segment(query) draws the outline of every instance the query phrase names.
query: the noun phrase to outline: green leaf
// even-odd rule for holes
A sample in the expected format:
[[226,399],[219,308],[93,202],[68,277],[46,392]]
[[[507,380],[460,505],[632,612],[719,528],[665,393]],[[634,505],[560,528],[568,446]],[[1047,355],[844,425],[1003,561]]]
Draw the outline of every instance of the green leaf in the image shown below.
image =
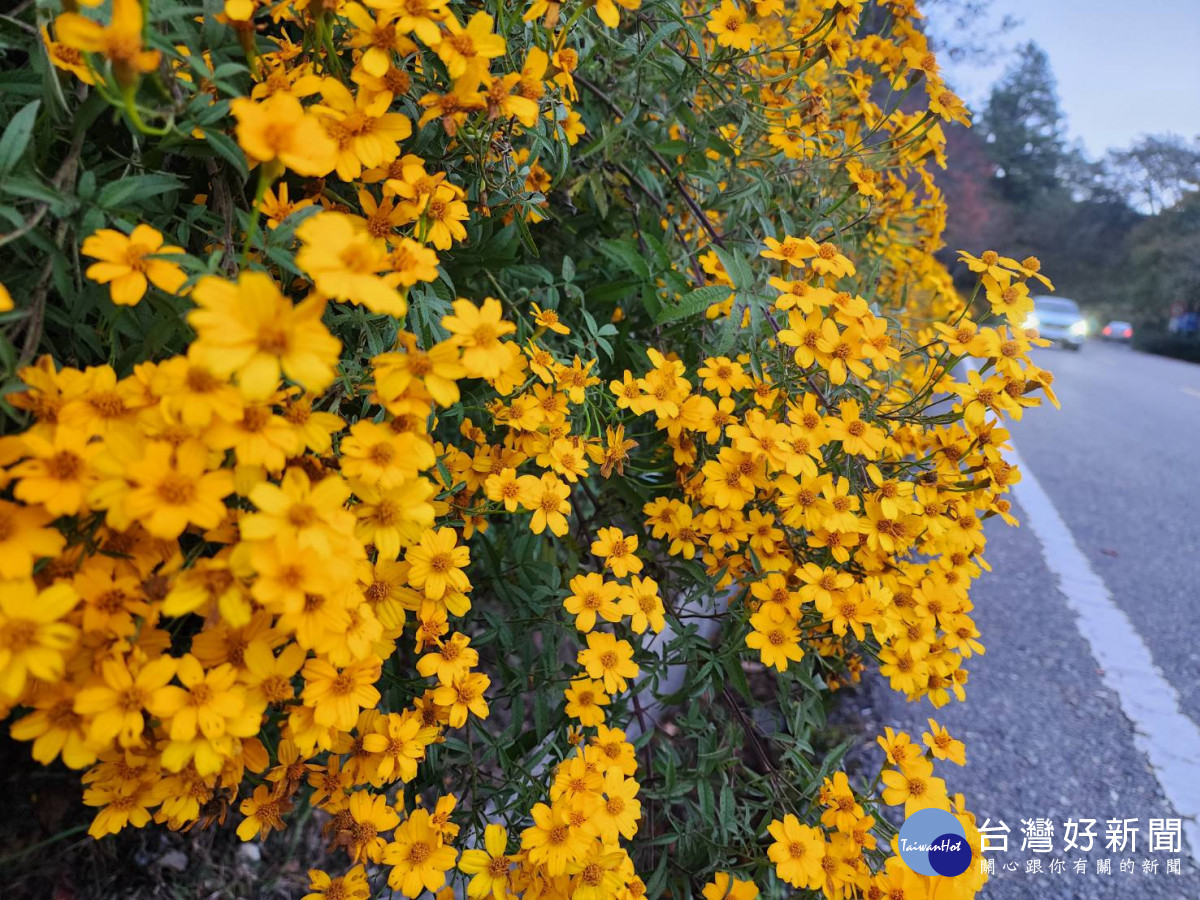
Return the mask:
[[748,290],[755,284],[755,278],[749,263],[744,255],[736,250],[714,246],[713,249],[717,254],[734,285],[739,290]]
[[236,143],[230,137],[214,129],[205,131],[205,139],[210,146],[236,169],[244,182],[249,176],[249,172],[244,155]]
[[99,191],[97,202],[103,207],[109,208],[119,206],[126,201],[135,198],[139,200],[160,194],[178,190],[184,186],[182,181],[174,176],[162,174],[147,174],[128,177],[106,185]]
[[686,318],[704,312],[713,304],[722,302],[729,297],[732,292],[726,285],[711,285],[698,288],[685,295],[676,303],[665,303],[654,318],[655,324],[664,324]]
[[0,138],[0,176],[5,175],[13,169],[23,156],[29,144],[37,114],[40,107],[40,100],[34,100],[26,105],[12,117]]
[[646,281],[650,281],[652,276],[648,265],[644,257],[633,243],[628,241],[606,240],[601,243],[599,248],[604,255]]

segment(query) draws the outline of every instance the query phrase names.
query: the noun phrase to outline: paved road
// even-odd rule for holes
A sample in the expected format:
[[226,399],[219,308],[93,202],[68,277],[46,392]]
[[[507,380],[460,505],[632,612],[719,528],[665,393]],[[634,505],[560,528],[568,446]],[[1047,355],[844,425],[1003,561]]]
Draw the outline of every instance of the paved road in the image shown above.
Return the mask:
[[[1199,849],[1184,839],[1181,853],[1146,853],[1149,819],[1179,817],[1168,796],[1182,805],[1194,801],[1200,779],[1171,777],[1152,767],[1147,756],[1180,749],[1188,742],[1177,737],[1152,742],[1134,732],[1194,736],[1200,719],[1200,482],[1195,475],[1200,438],[1200,366],[1139,354],[1126,347],[1091,343],[1079,354],[1058,350],[1039,351],[1037,363],[1052,370],[1063,410],[1031,410],[1012,430],[1017,449],[1044,492],[1028,491],[1019,530],[989,522],[987,558],[995,568],[974,587],[975,614],[989,652],[972,662],[967,702],[938,711],[935,716],[968,746],[968,768],[943,772],[952,790],[962,790],[981,819],[1002,820],[1012,829],[1008,854],[996,854],[998,875],[983,892],[983,898],[1200,898]],[[1165,681],[1178,693],[1172,705],[1167,691],[1151,692],[1141,705],[1170,707],[1184,730],[1163,731],[1162,720],[1129,719],[1129,695],[1155,683],[1153,676],[1125,678],[1125,709],[1114,687],[1111,661],[1107,679],[1081,629],[1079,594],[1097,590],[1091,572],[1104,583],[1097,589],[1125,614]],[[857,697],[865,728],[905,727],[920,735],[930,704],[907,704],[874,678]],[[1099,846],[1087,854],[1062,852],[1062,822],[1083,817],[1098,819]],[[1104,821],[1111,818],[1139,818],[1137,853],[1113,853],[1103,849]],[[1021,820],[1042,816],[1055,821],[1054,852],[1043,855],[1021,850]],[[1070,533],[1082,556],[1062,548],[1026,518],[1030,510]],[[1096,862],[1111,857],[1113,875],[1096,874]],[[1046,874],[1027,874],[1025,861],[1037,858]],[[1142,874],[1142,861],[1158,858],[1158,874]],[[1181,859],[1181,875],[1165,874],[1169,858]],[[1136,872],[1122,875],[1119,861],[1133,858]],[[1067,863],[1063,874],[1048,872],[1056,856]],[[1074,873],[1073,862],[1087,859],[1087,874]],[[999,867],[1015,860],[1020,870],[1006,873]]]

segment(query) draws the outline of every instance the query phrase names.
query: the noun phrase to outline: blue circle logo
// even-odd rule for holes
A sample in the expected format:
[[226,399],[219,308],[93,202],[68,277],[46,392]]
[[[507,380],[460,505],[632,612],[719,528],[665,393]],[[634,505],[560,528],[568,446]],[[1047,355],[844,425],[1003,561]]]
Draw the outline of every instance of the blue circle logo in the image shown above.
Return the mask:
[[928,876],[956,876],[964,873],[971,864],[972,852],[967,842],[964,829],[958,819],[948,812],[938,809],[927,809],[917,811],[906,819],[899,832],[898,847],[900,857],[914,872]]

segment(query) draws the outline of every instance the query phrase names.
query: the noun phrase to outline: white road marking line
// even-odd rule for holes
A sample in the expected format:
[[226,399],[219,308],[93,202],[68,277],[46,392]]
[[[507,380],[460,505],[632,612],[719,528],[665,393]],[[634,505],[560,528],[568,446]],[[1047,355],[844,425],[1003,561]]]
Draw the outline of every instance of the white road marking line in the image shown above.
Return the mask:
[[1146,756],[1165,797],[1180,817],[1193,859],[1200,863],[1200,727],[1180,711],[1179,695],[1154,662],[1148,648],[1125,613],[1117,605],[1102,579],[1095,573],[1048,496],[1015,449],[1007,456],[1021,471],[1021,480],[1013,488],[1018,503],[1025,513],[1023,520],[1039,540],[1046,565],[1057,576],[1060,591],[1077,617],[1077,625],[1101,671],[1102,682],[1116,693],[1122,710],[1134,725],[1134,745]]
[[1180,388],[1182,392],[1198,398],[1200,398],[1200,390],[1190,387],[1184,387]]

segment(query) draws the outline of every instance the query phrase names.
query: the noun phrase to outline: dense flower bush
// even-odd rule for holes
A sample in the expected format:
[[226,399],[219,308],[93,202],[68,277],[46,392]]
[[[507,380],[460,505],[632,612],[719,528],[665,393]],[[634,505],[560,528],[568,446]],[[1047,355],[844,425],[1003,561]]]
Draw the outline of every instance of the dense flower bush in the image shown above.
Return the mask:
[[969,659],[982,652],[967,589],[984,566],[984,519],[1010,516],[1002,419],[1052,398],[1051,377],[1027,358],[1038,335],[1022,328],[1038,261],[961,254],[979,282],[963,299],[935,257],[945,212],[931,170],[944,164],[942,122],[968,116],[941,79],[912,0],[607,0],[513,4],[484,0],[233,0],[190,7],[179,0],[38,1],[5,20],[0,176],[6,431],[0,446],[0,709],[38,762],[79,769],[96,839],[130,828],[234,828],[243,840],[265,839],[310,806],[346,868],[311,872],[312,898],[414,897],[455,885],[472,897],[785,896],[789,886],[829,897],[972,897],[985,879],[977,863],[958,878],[925,879],[899,862],[881,805],[954,811],[977,849],[973,817],[933,764],[965,762],[963,746],[933,721],[923,743],[888,731],[874,782],[850,781],[822,724],[829,694],[876,665],[896,690],[939,706],[965,695]]

